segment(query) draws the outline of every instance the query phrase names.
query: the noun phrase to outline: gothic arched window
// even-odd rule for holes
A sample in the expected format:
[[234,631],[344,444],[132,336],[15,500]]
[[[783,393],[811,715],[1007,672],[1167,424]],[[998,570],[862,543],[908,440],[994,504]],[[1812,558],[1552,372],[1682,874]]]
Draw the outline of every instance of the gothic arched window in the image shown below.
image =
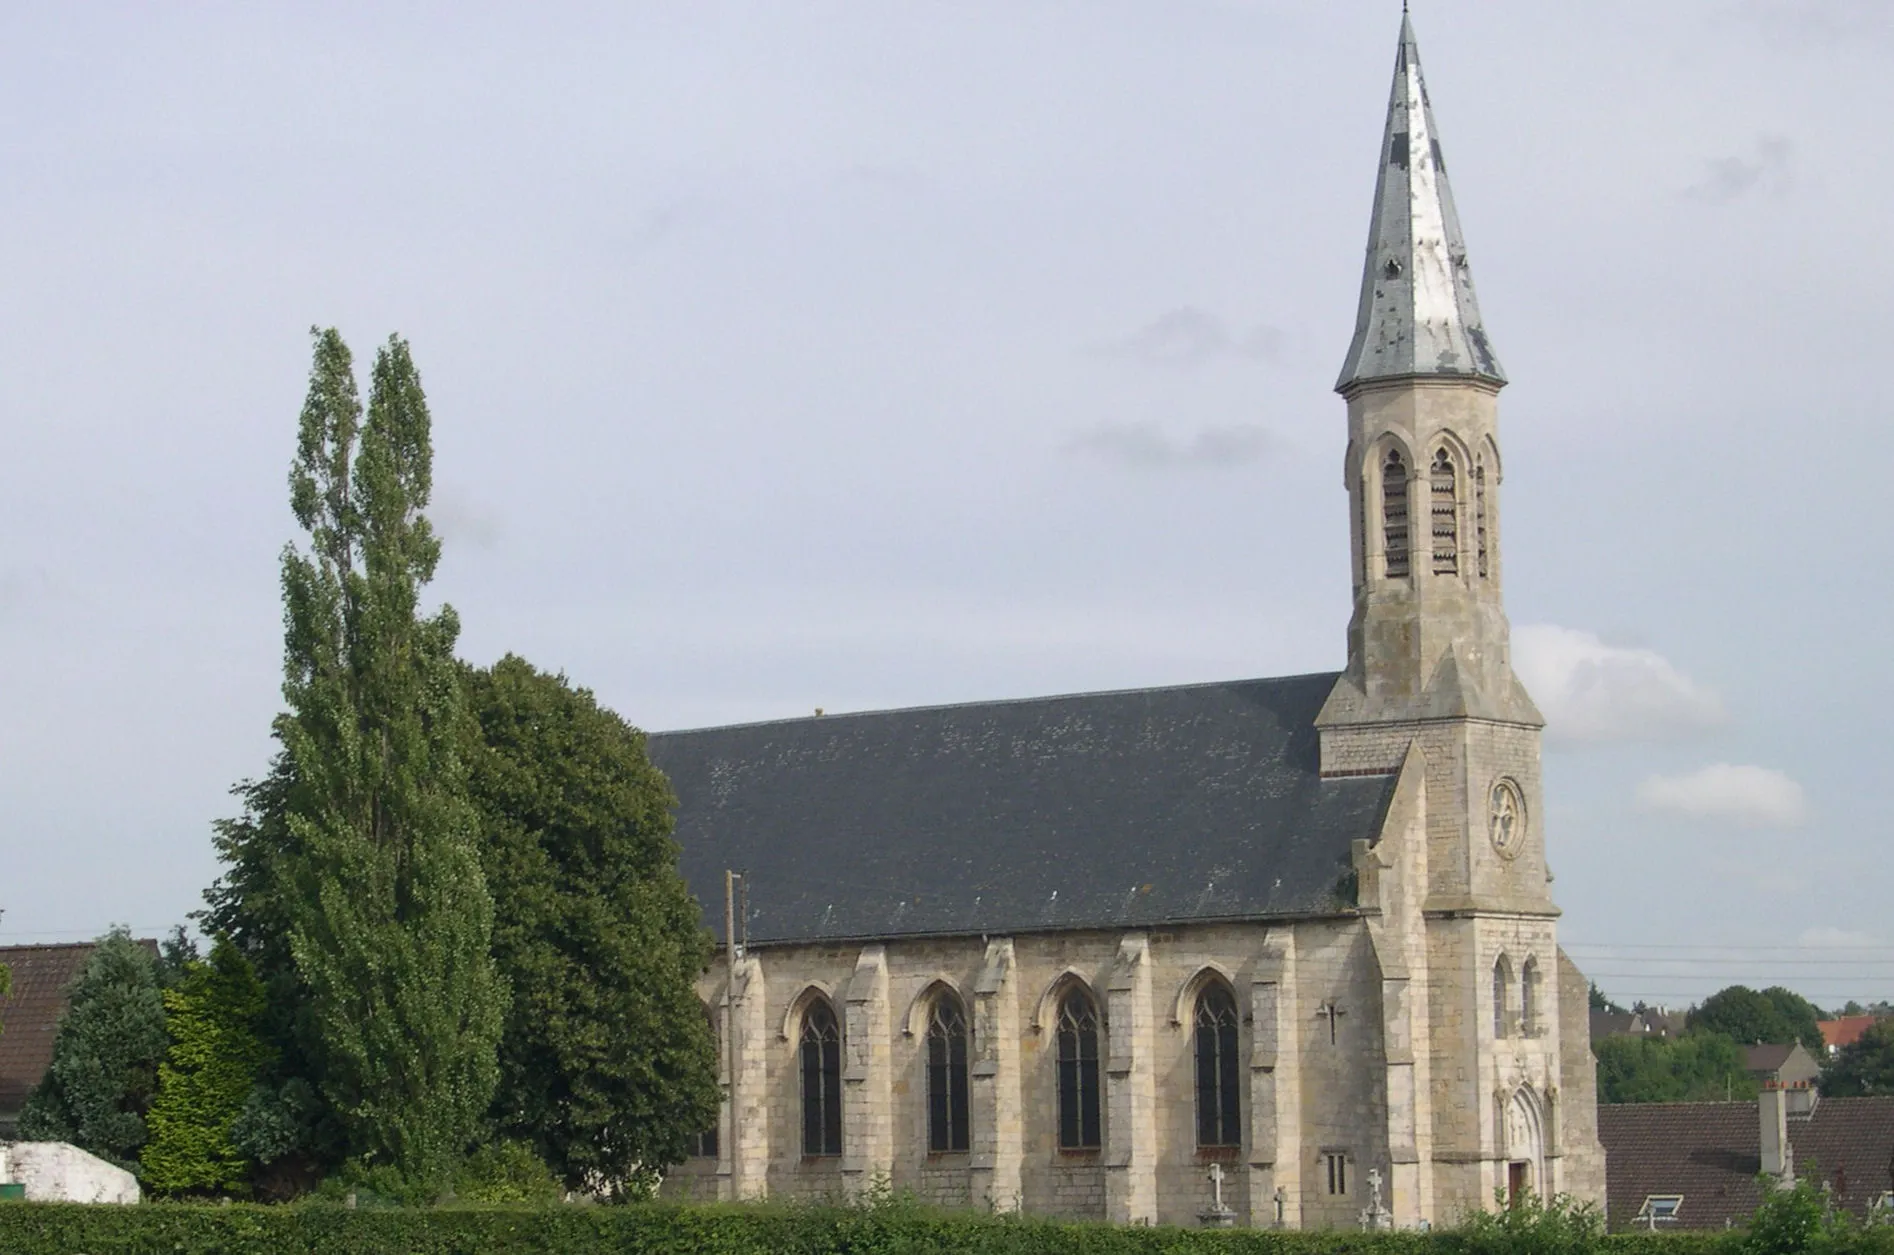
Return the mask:
[[1511,967],[1505,956],[1501,955],[1494,965],[1493,973],[1494,1037],[1502,1039],[1510,1035],[1510,1018],[1511,1004],[1510,988],[1512,977]]
[[1406,463],[1398,450],[1390,449],[1382,466],[1382,492],[1385,570],[1388,578],[1407,578],[1409,574],[1409,483]]
[[1474,469],[1477,566],[1478,575],[1483,579],[1489,576],[1489,556],[1486,471],[1483,461]]
[[929,1148],[930,1152],[966,1152],[969,1148],[968,1050],[970,1033],[960,1000],[944,989],[933,1001],[926,1035]]
[[1453,575],[1458,573],[1458,511],[1456,470],[1452,457],[1443,447],[1437,451],[1430,469],[1431,499],[1432,568],[1435,575]]
[[1226,985],[1216,981],[1205,988],[1197,999],[1195,1021],[1197,1140],[1199,1147],[1241,1146],[1238,1059],[1238,1016],[1234,998]]
[[1520,991],[1520,1018],[1524,1035],[1531,1036],[1536,1035],[1540,976],[1536,958],[1528,958],[1522,968]]
[[1061,1149],[1095,1149],[1102,1146],[1099,1055],[1099,1022],[1095,1004],[1085,989],[1075,986],[1066,992],[1059,1003],[1057,1039],[1059,1142]]
[[803,1153],[807,1156],[835,1156],[842,1152],[841,1033],[834,1011],[825,998],[811,1001],[804,1013],[800,1042],[801,1086],[803,1129]]

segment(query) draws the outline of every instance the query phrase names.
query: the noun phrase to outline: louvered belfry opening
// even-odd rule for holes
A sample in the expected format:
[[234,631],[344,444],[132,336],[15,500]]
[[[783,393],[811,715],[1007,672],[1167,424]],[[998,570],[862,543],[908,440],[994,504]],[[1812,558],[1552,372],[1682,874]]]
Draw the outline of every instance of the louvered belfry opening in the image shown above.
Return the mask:
[[842,1153],[841,1036],[835,1013],[825,999],[811,1002],[804,1015],[800,1043],[802,1083],[803,1152],[807,1156],[834,1156]]
[[1475,492],[1475,511],[1477,562],[1477,575],[1483,579],[1489,577],[1487,495],[1486,470],[1483,462],[1476,467],[1474,474]]
[[1382,485],[1385,570],[1388,578],[1403,579],[1409,576],[1409,480],[1407,466],[1399,451],[1390,449],[1382,467]]
[[1238,1018],[1235,1001],[1229,989],[1219,981],[1208,985],[1198,997],[1195,1020],[1197,1137],[1199,1147],[1233,1147],[1242,1145],[1238,1061]]
[[1437,451],[1430,469],[1431,497],[1432,569],[1435,575],[1458,575],[1458,513],[1456,468],[1449,452],[1443,448]]
[[961,1004],[951,993],[942,991],[933,1001],[927,1033],[928,1107],[929,1151],[936,1154],[969,1151],[968,1026]]
[[1091,1150],[1102,1146],[1099,1062],[1098,1017],[1094,1002],[1083,989],[1074,987],[1060,1000],[1058,1022],[1058,1058],[1059,1146],[1065,1150]]

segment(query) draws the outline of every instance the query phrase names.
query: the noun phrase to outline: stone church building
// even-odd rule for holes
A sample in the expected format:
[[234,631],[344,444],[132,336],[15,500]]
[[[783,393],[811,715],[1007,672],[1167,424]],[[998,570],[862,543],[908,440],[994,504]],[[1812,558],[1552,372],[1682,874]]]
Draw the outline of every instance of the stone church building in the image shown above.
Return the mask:
[[722,932],[726,868],[744,872],[734,955],[727,946],[699,984],[721,1048],[726,1099],[719,1124],[665,1190],[726,1198],[855,1196],[882,1183],[940,1203],[1127,1222],[1198,1224],[1220,1201],[1239,1225],[1299,1228],[1444,1223],[1510,1189],[1604,1200],[1585,979],[1560,949],[1546,863],[1539,713],[1513,674],[1502,595],[1501,458],[1495,402],[1506,380],[1483,326],[1411,29],[1404,20],[1377,180],[1357,326],[1341,373],[1354,599],[1343,672],[800,719],[653,735],[650,753],[675,784],[683,870]]

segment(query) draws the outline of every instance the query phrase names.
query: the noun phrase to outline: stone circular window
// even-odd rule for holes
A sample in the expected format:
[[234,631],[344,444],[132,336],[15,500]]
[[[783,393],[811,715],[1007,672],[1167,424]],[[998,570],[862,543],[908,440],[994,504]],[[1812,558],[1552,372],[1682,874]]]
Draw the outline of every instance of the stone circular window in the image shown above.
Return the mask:
[[1493,785],[1489,799],[1489,836],[1496,851],[1504,857],[1510,858],[1516,855],[1523,846],[1526,828],[1526,815],[1523,797],[1517,784],[1509,778],[1502,778]]

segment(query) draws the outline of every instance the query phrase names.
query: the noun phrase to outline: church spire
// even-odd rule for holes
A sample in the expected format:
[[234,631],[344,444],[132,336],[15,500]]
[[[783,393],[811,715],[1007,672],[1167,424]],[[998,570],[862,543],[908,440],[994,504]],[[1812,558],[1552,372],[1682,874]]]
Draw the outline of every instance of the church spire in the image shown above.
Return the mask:
[[1466,377],[1503,385],[1507,380],[1481,323],[1465,247],[1425,87],[1413,29],[1404,9],[1355,332],[1336,390],[1344,393],[1373,381],[1420,376]]

